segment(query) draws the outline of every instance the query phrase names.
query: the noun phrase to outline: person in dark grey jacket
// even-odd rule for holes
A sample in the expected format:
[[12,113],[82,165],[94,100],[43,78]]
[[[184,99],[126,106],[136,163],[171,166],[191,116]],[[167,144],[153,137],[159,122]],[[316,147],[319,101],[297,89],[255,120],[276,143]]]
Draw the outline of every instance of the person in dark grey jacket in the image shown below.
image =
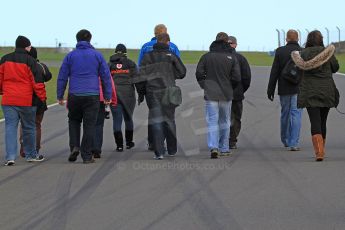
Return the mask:
[[246,58],[235,50],[237,46],[237,39],[233,36],[229,36],[229,42],[230,46],[234,49],[234,53],[238,61],[240,67],[241,75],[241,81],[234,90],[234,94],[231,107],[231,121],[230,132],[229,145],[230,149],[237,149],[237,138],[240,132],[241,126],[241,120],[243,109],[243,104],[244,94],[248,89],[250,85],[251,79],[251,70],[248,62]]
[[149,125],[151,125],[154,153],[155,151],[155,159],[162,159],[165,152],[164,143],[166,139],[168,155],[173,157],[177,152],[177,143],[175,117],[175,111],[176,107],[173,105],[166,105],[162,103],[164,92],[165,94],[167,88],[176,85],[175,80],[184,78],[186,74],[186,69],[181,60],[169,50],[169,43],[170,39],[168,34],[164,34],[157,35],[157,42],[153,47],[153,51],[145,54],[142,60],[140,68],[140,84],[145,88],[147,104],[149,109]]
[[[42,131],[41,127],[45,111],[48,109],[46,102],[43,102],[39,100],[37,100],[37,105],[35,122],[36,126],[36,150],[40,157],[43,158],[42,152],[41,155],[39,152],[41,148],[41,141]],[[37,73],[43,77],[44,82],[47,82],[51,80],[52,76],[52,75],[48,67],[43,63],[38,60],[37,50],[36,48],[32,46],[29,55],[33,57],[37,62]],[[23,143],[22,128],[20,128],[20,139],[19,137],[20,143],[20,156],[25,157],[24,149],[23,147]]]
[[121,130],[122,124],[123,119],[125,123],[125,128],[126,148],[129,149],[133,148],[135,145],[133,141],[133,132],[134,128],[133,121],[133,115],[136,102],[135,87],[134,80],[138,73],[137,67],[135,63],[127,57],[127,50],[124,44],[118,44],[115,50],[115,54],[110,57],[109,67],[113,80],[115,84],[116,88],[118,103],[116,106],[111,106],[111,109],[113,117],[113,130],[114,134],[115,142],[117,146],[116,150],[120,152],[123,151],[123,135]]
[[299,151],[299,137],[300,133],[301,123],[302,110],[297,108],[297,102],[298,84],[293,84],[284,79],[282,72],[285,66],[291,59],[291,52],[302,50],[298,43],[298,32],[294,30],[290,30],[287,32],[286,45],[277,49],[275,55],[272,67],[269,81],[267,89],[267,95],[269,100],[273,101],[274,97],[275,88],[278,81],[278,95],[280,96],[281,112],[280,122],[281,130],[281,140],[284,146],[289,148],[289,150],[294,151]]
[[240,69],[236,56],[230,52],[234,50],[229,46],[228,39],[228,35],[222,32],[217,34],[216,40],[210,45],[210,51],[202,56],[197,66],[196,73],[196,78],[200,86],[204,91],[205,106],[206,114],[206,119],[208,130],[208,146],[211,153],[211,158],[218,158],[218,155],[230,155],[229,144],[230,118],[231,102],[233,98],[233,90],[240,81],[241,80]]

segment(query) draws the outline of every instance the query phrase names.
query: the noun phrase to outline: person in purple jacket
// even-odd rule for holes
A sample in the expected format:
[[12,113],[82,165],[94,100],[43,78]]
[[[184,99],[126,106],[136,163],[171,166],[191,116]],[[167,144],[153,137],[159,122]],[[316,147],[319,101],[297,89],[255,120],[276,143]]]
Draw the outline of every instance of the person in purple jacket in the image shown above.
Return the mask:
[[[143,45],[140,51],[138,61],[138,66],[140,67],[142,63],[141,63],[143,58],[145,54],[153,51],[153,47],[157,42],[157,36],[163,34],[167,34],[167,27],[163,24],[157,24],[154,29],[154,33],[155,37],[154,37],[148,42]],[[178,48],[174,43],[170,42],[169,43],[169,51],[174,54],[178,57],[180,58],[180,52]],[[151,127],[152,126],[148,125],[148,148],[149,150],[153,150],[153,141],[152,136]],[[138,99],[139,105],[144,99],[144,95],[139,95]]]
[[[60,69],[57,81],[57,100],[60,105],[64,105],[64,93],[69,80],[68,105],[67,103],[69,123],[69,142],[71,154],[68,159],[71,162],[76,161],[80,152],[84,163],[94,163],[94,159],[92,155],[92,147],[95,127],[100,104],[100,95],[99,78],[100,76],[104,99],[104,104],[108,105],[111,103],[112,91],[110,72],[107,63],[100,52],[96,51],[90,43],[92,36],[88,30],[82,29],[76,35],[77,42],[76,49],[66,55]],[[83,121],[83,136],[80,146],[80,129]]]

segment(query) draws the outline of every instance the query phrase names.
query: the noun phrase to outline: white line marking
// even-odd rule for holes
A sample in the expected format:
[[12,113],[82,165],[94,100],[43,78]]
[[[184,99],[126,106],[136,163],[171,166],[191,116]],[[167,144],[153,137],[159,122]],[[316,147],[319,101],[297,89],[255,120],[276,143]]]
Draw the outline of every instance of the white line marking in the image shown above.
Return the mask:
[[[57,103],[53,103],[55,104],[48,105],[48,109],[49,108],[53,107],[59,104]],[[4,122],[5,121],[4,117],[3,119],[0,119],[0,123]]]
[[58,103],[55,103],[47,106],[48,108],[58,105]]

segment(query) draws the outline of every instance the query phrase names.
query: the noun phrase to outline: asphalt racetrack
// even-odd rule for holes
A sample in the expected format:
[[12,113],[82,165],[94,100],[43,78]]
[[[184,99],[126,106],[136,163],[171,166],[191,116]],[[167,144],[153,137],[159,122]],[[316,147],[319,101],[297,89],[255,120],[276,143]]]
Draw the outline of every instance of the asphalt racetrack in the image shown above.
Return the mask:
[[[310,126],[306,111],[303,112],[300,152],[289,152],[281,145],[279,121],[280,108],[278,95],[272,103],[266,96],[266,90],[270,69],[266,67],[252,67],[252,84],[246,95],[242,123],[242,130],[239,137],[238,149],[233,151],[233,156],[210,160],[206,142],[206,132],[203,95],[194,77],[196,65],[188,65],[188,75],[178,83],[183,89],[183,104],[176,110],[176,118],[179,150],[177,156],[159,161],[153,160],[153,153],[147,150],[147,108],[145,102],[135,109],[135,148],[119,153],[114,151],[115,147],[112,131],[112,120],[106,120],[102,158],[94,164],[82,164],[80,157],[76,163],[69,163],[67,113],[65,108],[60,106],[51,107],[46,113],[43,124],[43,144],[42,151],[48,159],[42,163],[28,163],[19,157],[13,167],[0,166],[0,229],[55,230],[124,229],[133,230],[155,229],[160,230],[180,229],[285,230],[341,230],[345,229],[345,116],[332,109],[329,115],[325,162],[315,162],[310,134]],[[345,112],[345,76],[335,75],[336,83],[341,95],[339,109]],[[4,122],[0,126],[1,159],[4,159]]]

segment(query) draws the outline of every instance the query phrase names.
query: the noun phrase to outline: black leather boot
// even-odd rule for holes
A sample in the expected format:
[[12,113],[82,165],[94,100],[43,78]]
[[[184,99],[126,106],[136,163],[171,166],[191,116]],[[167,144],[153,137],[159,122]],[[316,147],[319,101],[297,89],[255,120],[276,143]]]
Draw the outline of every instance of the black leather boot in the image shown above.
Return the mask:
[[123,136],[121,131],[119,132],[114,132],[114,136],[116,145],[117,146],[116,151],[118,152],[122,152],[123,150]]
[[133,130],[125,130],[126,146],[127,149],[130,149],[134,147],[135,145],[133,141]]

